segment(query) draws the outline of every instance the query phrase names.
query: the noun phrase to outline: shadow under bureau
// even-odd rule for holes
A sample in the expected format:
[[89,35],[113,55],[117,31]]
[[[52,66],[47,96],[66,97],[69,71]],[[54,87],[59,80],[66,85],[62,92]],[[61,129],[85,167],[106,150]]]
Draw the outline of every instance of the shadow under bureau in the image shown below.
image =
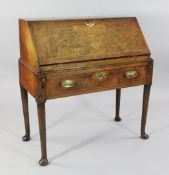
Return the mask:
[[145,129],[150,89],[152,82],[153,61],[150,57],[150,52],[136,18],[132,17],[128,18],[116,18],[63,20],[33,20],[19,19],[20,48],[19,71],[20,86],[24,118],[25,128],[26,133],[22,141],[30,141],[30,135],[29,117],[28,106],[28,91],[35,99],[37,104],[41,149],[42,156],[39,163],[42,166],[48,165],[46,142],[45,104],[46,100],[69,96],[95,92],[107,90],[116,89],[116,110],[115,121],[121,121],[119,114],[121,90],[123,88],[140,85],[144,85],[141,130],[141,138],[147,139],[148,135],[145,133]]

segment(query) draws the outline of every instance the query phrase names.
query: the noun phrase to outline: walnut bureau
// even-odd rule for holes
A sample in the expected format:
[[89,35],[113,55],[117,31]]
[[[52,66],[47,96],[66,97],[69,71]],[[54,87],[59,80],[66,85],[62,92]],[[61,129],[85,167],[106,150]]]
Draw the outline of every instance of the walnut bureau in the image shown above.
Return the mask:
[[45,104],[46,100],[69,96],[102,91],[116,89],[116,110],[115,121],[120,121],[121,119],[119,115],[120,105],[121,88],[124,88],[133,86],[144,85],[143,101],[141,127],[141,139],[148,139],[148,135],[145,133],[145,129],[147,114],[150,89],[152,83],[153,61],[150,56],[150,52],[136,18],[134,17],[128,17],[124,18],[83,19],[41,20],[34,20],[20,19],[19,22],[20,48],[19,71],[19,76],[25,127],[26,134],[23,137],[23,141],[30,141],[30,131],[28,105],[28,91],[35,99],[37,104],[39,127],[41,147],[41,151],[42,155],[39,163],[42,167],[48,164],[46,143],[46,133]]

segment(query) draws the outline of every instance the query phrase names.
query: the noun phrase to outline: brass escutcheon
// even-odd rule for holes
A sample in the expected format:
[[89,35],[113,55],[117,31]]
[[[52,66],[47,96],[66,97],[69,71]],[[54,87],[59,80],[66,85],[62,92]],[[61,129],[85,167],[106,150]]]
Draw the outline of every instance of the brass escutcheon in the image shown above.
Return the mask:
[[95,23],[93,22],[85,22],[85,25],[88,27],[94,27],[95,25]]
[[66,88],[71,88],[75,86],[75,81],[73,80],[65,80],[61,83],[61,87]]
[[126,76],[128,79],[132,79],[137,77],[137,72],[135,71],[128,71],[127,73],[126,71]]
[[105,78],[106,78],[106,72],[98,72],[97,74],[96,72],[96,77],[101,80]]

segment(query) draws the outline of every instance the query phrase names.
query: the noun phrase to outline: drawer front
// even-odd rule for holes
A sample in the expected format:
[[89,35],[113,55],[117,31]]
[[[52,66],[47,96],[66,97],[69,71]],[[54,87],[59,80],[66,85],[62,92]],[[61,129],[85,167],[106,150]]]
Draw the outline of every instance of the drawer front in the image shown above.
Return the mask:
[[121,88],[139,85],[148,83],[150,75],[148,74],[150,73],[148,65],[138,66],[132,65],[134,66],[129,66],[120,68],[120,67],[115,69],[111,67],[100,68],[96,69],[72,71],[56,72],[51,74],[53,75],[49,76],[46,76],[46,95],[47,99],[50,99],[60,97],[75,95],[100,91]]

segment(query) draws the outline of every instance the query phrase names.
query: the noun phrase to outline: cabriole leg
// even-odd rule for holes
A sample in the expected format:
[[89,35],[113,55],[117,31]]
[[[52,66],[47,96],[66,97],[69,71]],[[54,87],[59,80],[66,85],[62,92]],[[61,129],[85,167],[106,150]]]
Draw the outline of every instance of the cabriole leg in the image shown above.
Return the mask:
[[143,139],[147,139],[150,137],[146,134],[145,130],[147,117],[148,106],[150,93],[151,85],[144,85],[143,101],[142,112],[141,127],[141,138]]
[[116,108],[115,121],[121,121],[121,119],[119,115],[120,115],[120,103],[121,93],[121,89],[116,89]]
[[20,85],[21,97],[22,101],[22,105],[24,118],[25,130],[25,134],[22,138],[23,141],[29,141],[30,139],[30,129],[29,118],[28,103],[28,94],[26,90]]
[[40,140],[41,144],[41,158],[39,162],[39,163],[41,166],[45,166],[48,165],[47,153],[46,142],[46,126],[45,111],[45,102],[41,103],[39,103],[37,102],[38,117],[39,125]]

